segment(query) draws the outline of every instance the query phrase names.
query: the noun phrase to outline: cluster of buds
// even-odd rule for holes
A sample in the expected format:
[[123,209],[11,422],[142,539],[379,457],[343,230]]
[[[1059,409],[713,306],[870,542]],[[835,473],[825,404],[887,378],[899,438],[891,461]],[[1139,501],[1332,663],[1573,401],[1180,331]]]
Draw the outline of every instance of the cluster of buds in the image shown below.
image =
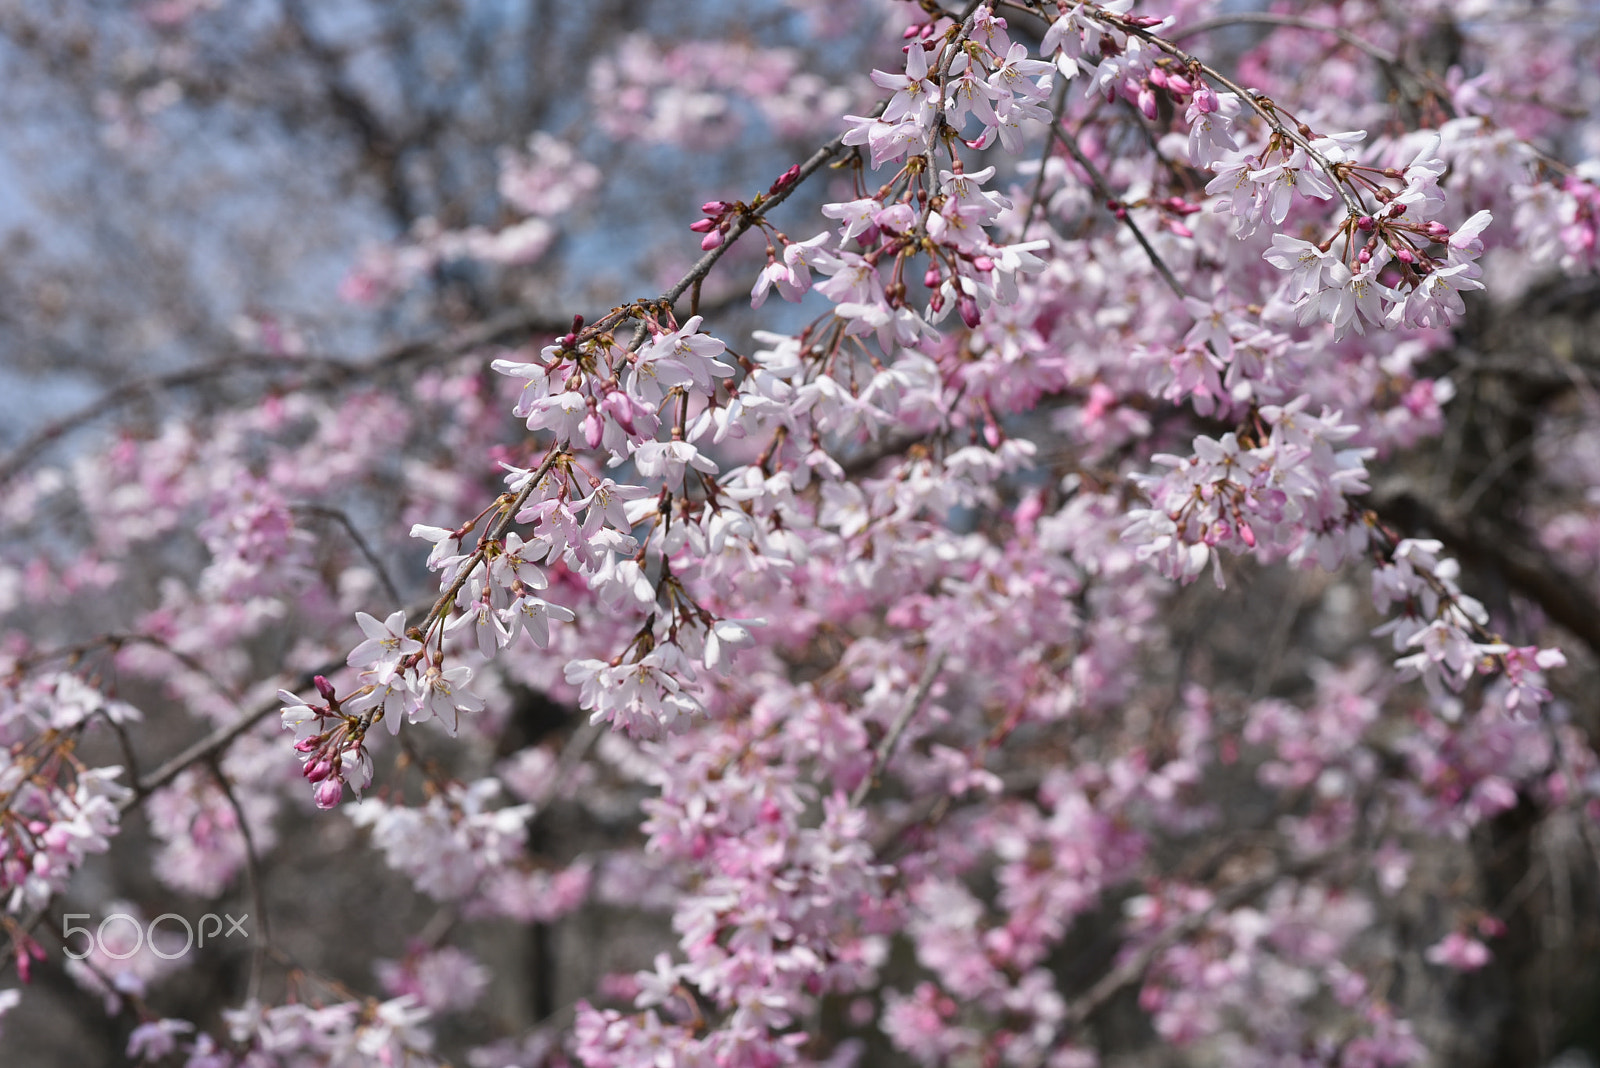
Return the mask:
[[1141,113],[1149,120],[1155,120],[1158,116],[1158,105],[1157,90],[1163,90],[1180,103],[1196,92],[1196,85],[1203,85],[1198,75],[1193,75],[1172,70],[1162,63],[1151,68],[1134,92],[1135,102]]
[[278,693],[286,704],[281,713],[283,726],[296,732],[295,750],[301,754],[303,776],[313,785],[315,802],[320,809],[332,809],[340,801],[346,781],[358,795],[372,780],[372,761],[363,741],[370,721],[341,709],[341,702],[332,683],[322,675],[314,677],[315,688],[325,703],[316,705],[307,703],[285,689]]
[[730,202],[718,200],[708,201],[700,207],[705,217],[689,225],[692,232],[703,234],[701,249],[707,252],[722,246],[735,219],[756,209],[768,198],[777,195],[797,181],[800,174],[800,165],[794,164],[773,181],[766,194],[759,194],[748,204],[741,201]]

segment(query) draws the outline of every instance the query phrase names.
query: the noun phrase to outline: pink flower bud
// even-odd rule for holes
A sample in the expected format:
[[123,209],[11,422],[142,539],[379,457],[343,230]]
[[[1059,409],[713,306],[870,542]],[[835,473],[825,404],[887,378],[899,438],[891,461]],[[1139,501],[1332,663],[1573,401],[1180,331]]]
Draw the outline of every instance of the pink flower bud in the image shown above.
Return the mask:
[[1136,96],[1136,103],[1141,113],[1149,120],[1155,120],[1158,116],[1158,111],[1156,97],[1153,89],[1147,84],[1140,88]]
[[1371,258],[1371,249],[1363,247],[1358,253],[1357,257],[1358,263],[1364,265],[1370,262]]
[[1256,538],[1250,524],[1241,520],[1238,525],[1238,533],[1241,539],[1248,547],[1253,548],[1256,546]]
[[724,236],[720,230],[713,230],[705,235],[700,244],[702,251],[710,251],[719,247],[724,243]]
[[690,224],[689,229],[694,232],[704,234],[714,229],[717,224],[715,220],[708,218],[704,218],[696,221]]
[[798,178],[800,171],[800,165],[794,164],[774,181],[769,191],[774,194],[793,183]]
[[973,265],[974,269],[980,272],[987,273],[993,270],[995,265],[992,259],[985,255],[979,255],[973,258]]
[[582,421],[580,428],[587,446],[592,449],[598,448],[603,439],[604,426],[603,421],[594,410],[591,410]]
[[335,696],[335,688],[323,675],[316,675],[313,680],[315,687],[320,695],[326,700],[332,701]]
[[964,324],[970,329],[978,326],[981,320],[980,312],[977,303],[970,295],[963,293],[958,297],[957,306],[958,312]]
[[704,214],[714,216],[722,214],[728,210],[730,206],[725,202],[717,200],[707,202],[702,205],[701,209]]
[[1168,77],[1166,71],[1160,67],[1153,68],[1148,77],[1149,83],[1155,86],[1165,88],[1168,84]]
[[1184,76],[1175,74],[1168,77],[1167,86],[1168,91],[1178,97],[1188,96],[1194,91],[1191,83]]
[[319,809],[330,809],[336,806],[342,798],[343,784],[338,778],[327,778],[317,785],[314,791],[314,800]]
[[1415,262],[1416,258],[1410,250],[1402,248],[1396,252],[1395,256],[1401,263],[1411,264]]
[[1376,227],[1376,222],[1372,216],[1368,215],[1363,215],[1357,219],[1357,227],[1364,232],[1369,233],[1373,232]]
[[319,760],[308,762],[303,769],[303,776],[312,783],[319,783],[327,779],[332,773],[332,762],[324,758]]
[[941,276],[937,267],[930,266],[926,272],[923,281],[924,286],[932,290],[940,285]]
[[612,391],[606,395],[600,407],[613,418],[625,432],[631,434],[635,433],[633,418],[633,406],[625,392],[619,391]]

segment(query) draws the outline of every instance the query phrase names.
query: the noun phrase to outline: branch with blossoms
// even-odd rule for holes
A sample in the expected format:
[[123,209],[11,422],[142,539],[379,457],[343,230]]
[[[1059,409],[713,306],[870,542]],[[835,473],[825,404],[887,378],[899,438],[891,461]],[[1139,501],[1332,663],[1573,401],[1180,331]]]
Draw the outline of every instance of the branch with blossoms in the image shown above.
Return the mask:
[[[1407,880],[1409,842],[1467,837],[1524,801],[1580,810],[1593,756],[1553,706],[1558,650],[1508,641],[1442,548],[1362,506],[1377,464],[1438,432],[1451,387],[1422,368],[1483,282],[1479,255],[1538,194],[1569,198],[1547,254],[1585,262],[1586,178],[1491,193],[1496,152],[1527,165],[1526,142],[1445,114],[1439,132],[1339,133],[1339,97],[1304,115],[1178,46],[1180,30],[1117,3],[923,5],[841,135],[752,194],[707,200],[692,225],[702,256],[659,296],[572,320],[548,345],[472,354],[477,379],[428,377],[401,403],[365,383],[337,406],[290,395],[215,429],[232,443],[314,437],[296,453],[209,444],[175,429],[120,449],[84,478],[97,545],[129,547],[192,524],[208,555],[141,625],[164,636],[188,708],[207,674],[236,700],[202,740],[105,800],[76,795],[97,774],[47,722],[86,699],[27,659],[0,725],[19,722],[6,875],[41,910],[134,805],[144,805],[171,852],[225,817],[245,841],[239,857],[212,842],[181,876],[213,893],[241,868],[261,895],[262,806],[287,786],[348,814],[393,872],[454,917],[550,924],[592,899],[670,913],[671,949],[575,1005],[559,1052],[504,1054],[501,1063],[840,1063],[870,1026],[912,1063],[1091,1063],[1089,1018],[1129,986],[1164,1041],[1232,1043],[1242,1061],[1292,1049],[1401,1065],[1423,1056],[1401,1006],[1390,1003],[1361,932]],[[1343,590],[1337,571],[1366,566],[1395,665],[1343,646],[1289,684],[1252,651],[1257,694],[1232,693],[1233,663],[1182,630],[1203,573],[1255,582],[1281,562]],[[359,1062],[429,1056],[424,1003],[333,990],[275,1007],[253,999],[226,1019],[242,1057],[282,1050]],[[462,782],[423,754],[427,721],[473,741],[524,690],[587,713],[559,758],[543,743]],[[644,817],[626,846],[558,864],[529,846],[533,822],[556,800]],[[740,339],[717,329],[700,289],[753,229],[751,306],[798,328]],[[537,214],[500,232],[418,230],[394,262],[500,261],[555,233]],[[1429,966],[1463,971],[1489,963],[1492,924],[1465,905],[1422,918]],[[561,198],[599,175],[566,148],[502,173],[519,204]],[[431,938],[386,972],[385,985],[450,1003],[420,970],[471,985],[472,967]],[[401,608],[405,571],[385,566],[379,522],[428,545],[429,600]],[[1171,866],[1183,843],[1224,830],[1234,781],[1273,818],[1248,836],[1219,834],[1208,860]],[[267,705],[243,650],[253,642],[308,673]],[[645,47],[611,70],[620,119],[648,114]],[[139,1048],[228,1062],[224,1044],[171,1021]],[[831,173],[814,235],[775,214]],[[1110,963],[1067,960],[1088,928],[1115,930]],[[276,711],[300,760],[263,745],[252,728]],[[1039,49],[1014,38],[1002,11],[1043,16]],[[385,777],[373,755],[387,745],[422,776]],[[339,515],[353,538],[317,539],[304,522]],[[115,661],[154,675],[153,653],[125,642]],[[399,427],[440,436],[410,460]],[[503,407],[528,432],[508,445],[494,416]],[[51,485],[18,475],[25,506]],[[218,765],[257,757],[254,782]],[[1324,858],[1348,879],[1303,879]]]
[[[793,300],[813,288],[813,270],[830,277],[815,288],[837,307],[790,342],[757,353],[736,389],[720,342],[640,305],[633,342],[624,347],[610,332],[619,315],[546,349],[540,361],[500,366],[525,384],[515,414],[556,438],[537,468],[513,468],[494,520],[469,553],[462,540],[483,517],[456,530],[426,530],[444,593],[419,630],[363,618],[369,639],[350,660],[369,679],[361,696],[396,728],[400,717],[453,719],[477,699],[455,695],[468,673],[445,679],[443,631],[471,627],[480,654],[493,657],[515,633],[509,612],[548,584],[544,570],[556,560],[585,577],[604,604],[648,615],[621,655],[569,663],[566,676],[592,714],[648,739],[701,713],[691,656],[714,668],[722,663],[720,621],[688,596],[677,575],[693,568],[694,539],[673,529],[720,513],[719,496],[744,480],[740,471],[712,482],[720,468],[693,443],[746,434],[767,415],[784,420],[749,476],[765,497],[786,445],[811,438],[806,466],[825,471],[821,433],[868,427],[882,417],[872,404],[914,385],[916,371],[882,363],[863,343],[874,336],[885,357],[932,340],[928,325],[954,307],[970,331],[1015,298],[1017,276],[1044,270],[1041,241],[999,248],[978,236],[1004,209],[981,185],[993,172],[968,173],[955,148],[956,129],[973,119],[985,128],[967,147],[1018,147],[1023,121],[1054,121],[1042,108],[1050,72],[1089,73],[1089,90],[1121,90],[1153,119],[1157,92],[1189,105],[1191,162],[1220,172],[1208,188],[1240,220],[1235,235],[1248,239],[1264,219],[1283,225],[1295,198],[1341,199],[1348,218],[1318,246],[1279,234],[1265,260],[1288,274],[1282,293],[1303,326],[1325,320],[1339,341],[1350,327],[1442,326],[1462,310],[1456,291],[1479,287],[1475,260],[1487,212],[1452,230],[1437,222],[1441,165],[1424,150],[1407,167],[1365,168],[1352,153],[1361,135],[1320,136],[1153,32],[1156,20],[1125,17],[1118,6],[1075,5],[1054,21],[1043,45],[1053,64],[1028,59],[981,4],[959,24],[929,23],[911,40],[905,73],[874,76],[893,96],[876,116],[856,117],[842,144],[868,148],[873,168],[900,163],[886,184],[824,209],[863,253],[836,247],[827,235],[796,243],[775,230],[752,300],[758,305],[772,289]],[[1348,496],[1364,492],[1367,449],[1337,449],[1358,431],[1332,412],[1311,418],[1291,379],[1252,380],[1249,369],[1225,393],[1216,371],[1233,371],[1247,321],[1189,298],[1194,376],[1177,366],[1167,399],[1189,398],[1203,417],[1236,396],[1283,397],[1283,403],[1252,403],[1243,433],[1196,439],[1195,457],[1157,456],[1174,474],[1142,483],[1155,508],[1135,511],[1123,536],[1175,578],[1189,579],[1223,548],[1334,566],[1363,552],[1367,533],[1352,517]],[[1466,661],[1452,642],[1429,642],[1427,635],[1482,626],[1440,562],[1401,542],[1393,549],[1433,605],[1434,624],[1401,637],[1402,650],[1420,636],[1424,651],[1401,661],[1433,683],[1444,664],[1458,686],[1463,665],[1509,648],[1476,641]],[[709,202],[696,226],[708,256],[717,255],[763,203]],[[873,530],[875,517],[826,482],[820,522],[849,535]],[[578,443],[661,483],[627,487],[578,470]],[[1236,141],[1245,104],[1270,129],[1264,148],[1243,156]],[[448,700],[435,709],[409,674],[426,657]],[[337,799],[339,766],[325,758],[313,766],[321,801]],[[908,302],[910,263],[928,252],[923,312]],[[868,388],[833,393],[858,358],[872,368]],[[982,406],[983,436],[1004,455],[1004,436],[993,407]],[[1520,694],[1539,699],[1538,671],[1519,664]],[[668,400],[678,401],[669,443],[655,439]],[[610,1015],[592,1040],[613,1043],[624,1018]],[[807,397],[804,421],[781,411],[794,395]],[[715,1000],[718,983],[700,979],[695,986]],[[675,286],[666,303],[688,291],[697,277]],[[933,181],[941,149],[952,165]],[[512,522],[527,524],[528,538],[508,532]],[[904,717],[885,736],[886,748],[904,727]]]

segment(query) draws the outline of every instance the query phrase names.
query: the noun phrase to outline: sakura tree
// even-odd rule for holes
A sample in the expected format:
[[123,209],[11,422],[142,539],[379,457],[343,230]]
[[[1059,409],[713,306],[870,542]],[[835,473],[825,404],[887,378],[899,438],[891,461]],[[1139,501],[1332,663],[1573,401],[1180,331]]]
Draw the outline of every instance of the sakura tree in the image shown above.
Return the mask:
[[[205,1068],[323,1065],[633,1066],[1539,1064],[1600,1051],[1582,1025],[1595,991],[1600,873],[1596,583],[1600,569],[1600,249],[1599,11],[1572,2],[803,0],[588,23],[536,125],[518,129],[488,76],[442,104],[429,78],[487,63],[498,31],[562,40],[582,18],[555,4],[406,5],[410,40],[380,9],[163,0],[66,57],[109,80],[93,99],[108,151],[142,154],[242,102],[316,96],[359,133],[389,240],[337,243],[342,310],[252,307],[225,341],[196,328],[177,365],[140,367],[82,410],[35,421],[1,460],[0,915],[18,982],[0,991],[0,1040],[38,1058],[78,997],[128,1061]],[[151,48],[159,80],[116,82],[118,35]],[[30,10],[11,15],[41,56],[59,24]],[[415,80],[374,75],[373,57],[415,49]],[[459,28],[461,56],[427,58]]]

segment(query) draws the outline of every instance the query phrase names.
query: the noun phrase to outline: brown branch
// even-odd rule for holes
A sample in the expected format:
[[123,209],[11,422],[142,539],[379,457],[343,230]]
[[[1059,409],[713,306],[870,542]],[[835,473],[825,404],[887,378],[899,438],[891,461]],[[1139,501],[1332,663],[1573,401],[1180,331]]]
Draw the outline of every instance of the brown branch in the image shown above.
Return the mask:
[[146,395],[203,383],[235,373],[290,374],[311,370],[306,385],[338,385],[380,371],[423,360],[449,359],[520,333],[559,335],[568,328],[541,311],[513,310],[466,329],[399,343],[364,361],[348,361],[332,357],[303,357],[290,359],[255,353],[236,354],[205,365],[139,379],[110,388],[90,403],[41,427],[0,461],[0,487],[12,480],[50,444],[77,428],[124,407]]

